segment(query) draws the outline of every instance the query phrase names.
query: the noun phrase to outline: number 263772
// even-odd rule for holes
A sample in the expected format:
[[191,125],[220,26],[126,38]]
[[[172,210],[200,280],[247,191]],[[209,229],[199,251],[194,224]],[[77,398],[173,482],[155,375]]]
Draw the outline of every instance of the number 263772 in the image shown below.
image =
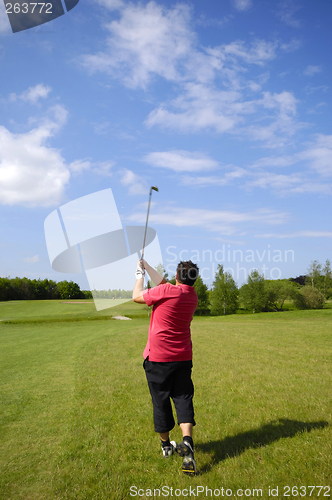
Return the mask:
[[22,5],[18,3],[13,4],[11,3],[6,3],[6,13],[9,14],[17,14],[21,13],[25,14],[30,13],[41,13],[52,14],[52,3],[23,3]]

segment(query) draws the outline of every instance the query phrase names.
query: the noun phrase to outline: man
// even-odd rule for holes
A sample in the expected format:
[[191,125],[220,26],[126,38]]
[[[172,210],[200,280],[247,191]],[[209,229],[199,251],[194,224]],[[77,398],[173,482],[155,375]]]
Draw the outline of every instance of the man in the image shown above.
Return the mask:
[[[195,424],[193,404],[194,387],[191,379],[192,359],[192,347],[190,326],[198,301],[196,292],[193,285],[198,276],[199,269],[192,261],[180,262],[177,268],[175,285],[167,283],[165,279],[144,261],[139,261],[136,272],[136,282],[133,293],[133,301],[142,304],[153,305],[147,345],[144,351],[144,367],[152,400],[155,431],[160,434],[163,456],[168,458],[175,450],[183,459],[182,469],[185,474],[192,475],[196,474],[196,464],[194,458],[194,448],[192,436],[193,428]],[[182,431],[183,439],[178,446],[175,441],[169,441],[169,433],[175,425],[170,398],[174,401],[178,423]],[[156,286],[150,289],[143,290],[145,270],[145,269]]]

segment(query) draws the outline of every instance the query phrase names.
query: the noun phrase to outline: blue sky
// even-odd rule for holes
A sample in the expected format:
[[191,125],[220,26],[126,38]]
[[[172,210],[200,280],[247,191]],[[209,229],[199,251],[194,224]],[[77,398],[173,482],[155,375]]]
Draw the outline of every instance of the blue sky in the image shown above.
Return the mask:
[[211,285],[218,262],[232,271],[237,282],[242,284],[251,268],[259,268],[267,278],[286,278],[304,274],[311,261],[332,259],[331,197],[332,191],[331,56],[331,3],[327,0],[316,2],[300,1],[224,0],[205,2],[127,2],[119,0],[82,1],[69,13],[40,27],[13,34],[2,5],[0,11],[0,209],[1,213],[0,276],[63,279],[72,279],[88,289],[86,276],[54,272],[49,261],[44,236],[44,219],[55,209],[68,201],[111,187],[123,225],[144,224],[150,185],[157,185],[160,193],[154,193],[149,225],[157,230],[165,267],[171,275],[176,260],[192,258],[201,268],[204,281]]

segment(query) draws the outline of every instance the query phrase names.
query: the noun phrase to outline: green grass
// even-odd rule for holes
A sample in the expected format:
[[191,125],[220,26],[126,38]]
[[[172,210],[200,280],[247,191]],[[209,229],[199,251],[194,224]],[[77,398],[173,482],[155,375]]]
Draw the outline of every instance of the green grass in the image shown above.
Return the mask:
[[122,299],[115,299],[113,307],[98,312],[95,308],[93,300],[49,300],[39,301],[35,300],[27,301],[16,301],[0,302],[0,321],[6,323],[25,323],[58,322],[56,321],[65,322],[106,319],[110,319],[114,316],[120,315],[124,315],[131,318],[148,317],[148,307],[137,304],[132,301],[122,303]]
[[[97,313],[92,305],[79,305],[33,301],[0,304],[0,318],[22,323],[0,323],[0,500],[32,499],[115,500],[130,499],[130,487],[134,485],[144,490],[166,486],[175,489],[203,486],[213,489],[262,488],[267,500],[269,487],[279,487],[278,498],[283,498],[284,486],[332,485],[332,394],[331,390],[332,356],[331,309],[316,311],[295,311],[221,317],[195,317],[193,323],[195,406],[197,424],[195,431],[196,458],[199,474],[196,478],[183,477],[180,468],[182,459],[175,457],[165,460],[160,456],[159,441],[152,428],[152,407],[142,365],[142,352],[146,341],[149,322],[146,311],[131,302]],[[133,315],[133,321],[90,320],[107,315]],[[171,437],[179,442],[181,434],[176,426]],[[324,490],[319,497],[317,489],[309,498],[323,498]],[[70,322],[70,318],[86,320]],[[202,494],[197,498],[212,498]],[[33,322],[43,318],[44,323]],[[145,495],[135,498],[151,498]]]

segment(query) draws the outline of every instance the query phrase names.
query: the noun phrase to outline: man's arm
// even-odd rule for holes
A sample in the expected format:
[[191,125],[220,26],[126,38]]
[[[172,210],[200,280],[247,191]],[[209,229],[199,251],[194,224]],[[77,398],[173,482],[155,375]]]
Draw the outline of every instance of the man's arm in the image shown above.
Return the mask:
[[144,268],[148,273],[151,279],[155,285],[158,285],[167,283],[166,279],[164,278],[144,260],[143,259],[143,264]]
[[136,281],[133,292],[133,298],[134,302],[142,304],[146,304],[143,296],[144,274],[144,269],[146,269],[151,279],[155,285],[164,284],[168,282],[155,270],[144,260],[139,260],[136,273]]
[[146,304],[146,303],[143,297],[143,286],[144,278],[140,278],[136,280],[136,283],[134,287],[133,294],[133,298],[134,302],[142,304]]

